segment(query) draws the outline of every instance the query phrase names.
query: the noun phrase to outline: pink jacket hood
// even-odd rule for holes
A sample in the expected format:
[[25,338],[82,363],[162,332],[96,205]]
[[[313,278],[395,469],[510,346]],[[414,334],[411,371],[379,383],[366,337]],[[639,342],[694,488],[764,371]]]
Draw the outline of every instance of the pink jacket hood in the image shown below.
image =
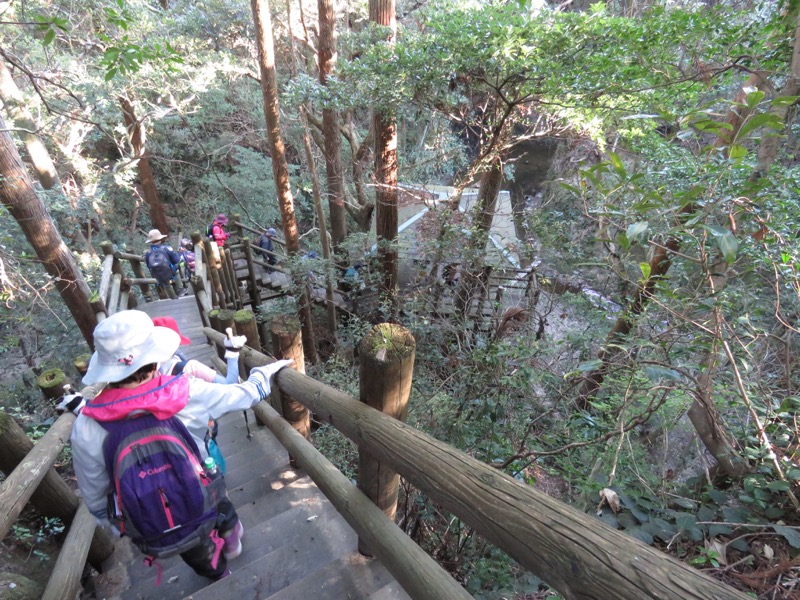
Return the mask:
[[107,422],[125,419],[132,413],[142,411],[152,413],[158,420],[164,420],[180,412],[188,404],[189,390],[189,383],[188,378],[183,376],[161,375],[134,389],[107,388],[92,400],[87,403],[81,412],[99,422]]

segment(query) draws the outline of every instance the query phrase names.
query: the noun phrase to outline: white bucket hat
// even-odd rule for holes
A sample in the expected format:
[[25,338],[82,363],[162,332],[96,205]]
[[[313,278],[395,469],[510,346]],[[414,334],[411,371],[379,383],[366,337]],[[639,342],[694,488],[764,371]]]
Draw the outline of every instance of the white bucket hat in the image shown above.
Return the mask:
[[96,350],[91,358],[83,383],[89,385],[98,382],[117,382],[123,380],[145,365],[164,362],[175,354],[180,343],[180,335],[171,329],[164,327],[157,327],[146,313],[136,310],[125,310],[112,315],[97,325],[94,331],[94,342]]
[[157,229],[153,229],[149,231],[146,242],[148,243],[152,243],[166,239],[168,236],[162,233]]

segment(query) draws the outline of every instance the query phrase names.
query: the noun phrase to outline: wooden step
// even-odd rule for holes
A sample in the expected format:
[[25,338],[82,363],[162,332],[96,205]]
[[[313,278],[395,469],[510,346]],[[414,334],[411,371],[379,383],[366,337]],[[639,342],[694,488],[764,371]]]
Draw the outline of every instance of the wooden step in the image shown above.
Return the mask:
[[[276,548],[251,562],[246,562],[245,554],[229,563],[232,573],[229,577],[192,594],[193,600],[221,600],[249,598],[260,598],[265,599],[303,579],[318,566],[328,564],[343,556],[357,555],[357,540],[355,535],[340,515],[334,511],[324,513],[311,520],[302,513],[298,519],[283,519],[278,524],[278,519],[247,529],[243,543],[251,546],[251,534],[255,532],[263,534]],[[314,598],[317,593],[304,596],[279,596],[286,598]],[[347,598],[347,596],[326,595],[325,598]]]
[[[268,597],[271,600],[297,600],[319,598],[334,600],[362,600],[370,597],[372,593],[382,589],[392,581],[392,577],[384,567],[374,559],[363,557],[357,551],[342,556],[297,582]],[[387,597],[408,599],[407,594]]]
[[392,581],[392,582],[373,593],[368,596],[368,600],[405,600],[411,598],[403,589],[397,581]]

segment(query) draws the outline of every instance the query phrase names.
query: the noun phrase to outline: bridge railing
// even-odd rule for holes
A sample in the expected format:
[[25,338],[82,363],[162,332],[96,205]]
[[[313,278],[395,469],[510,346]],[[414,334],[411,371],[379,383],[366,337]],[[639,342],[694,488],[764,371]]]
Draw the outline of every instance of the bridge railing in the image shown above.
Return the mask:
[[[744,600],[748,596],[605,524],[424,433],[300,372],[286,368],[277,373],[274,382],[282,395],[288,395],[357,444],[361,456],[369,456],[400,475],[444,509],[453,514],[538,577],[555,587],[566,599],[631,600],[654,597],[663,600]],[[342,490],[341,473],[308,448],[308,442],[262,403],[255,410],[361,537],[368,535],[370,547],[412,598],[454,598],[459,596],[437,595],[429,591],[436,584],[427,580],[423,583],[406,542],[397,542],[396,525],[384,516],[382,525],[352,504],[353,486]],[[241,354],[245,370],[272,362],[270,357],[246,347]],[[203,330],[207,337],[220,347],[226,336],[212,329]]]

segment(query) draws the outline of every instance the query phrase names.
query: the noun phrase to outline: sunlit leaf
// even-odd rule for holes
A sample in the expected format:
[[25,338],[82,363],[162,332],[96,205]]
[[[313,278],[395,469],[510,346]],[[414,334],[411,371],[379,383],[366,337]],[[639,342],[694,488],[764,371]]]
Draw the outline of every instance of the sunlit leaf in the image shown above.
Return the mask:
[[626,235],[628,239],[631,243],[641,240],[648,229],[649,224],[646,220],[642,222],[639,222],[629,225],[626,231]]

